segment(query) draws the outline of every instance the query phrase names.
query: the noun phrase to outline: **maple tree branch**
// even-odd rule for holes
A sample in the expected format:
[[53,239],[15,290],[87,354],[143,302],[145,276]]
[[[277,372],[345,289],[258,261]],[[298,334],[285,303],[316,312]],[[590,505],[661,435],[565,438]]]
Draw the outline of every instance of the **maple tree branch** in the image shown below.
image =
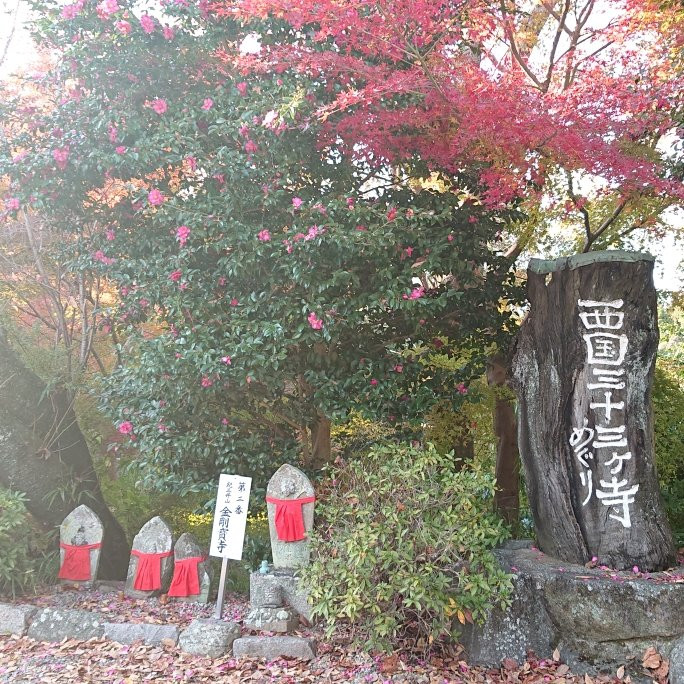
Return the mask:
[[559,20],[549,56],[549,63],[545,79],[543,83],[543,92],[547,93],[550,86],[556,64],[555,56],[561,36],[566,25],[567,18],[570,8],[570,0],[565,0],[561,16]]
[[518,64],[532,81],[538,89],[542,90],[542,83],[528,66],[518,48],[516,40],[507,18],[509,12],[505,4],[505,0],[500,0],[500,8],[502,13],[504,33],[508,41],[512,56]]

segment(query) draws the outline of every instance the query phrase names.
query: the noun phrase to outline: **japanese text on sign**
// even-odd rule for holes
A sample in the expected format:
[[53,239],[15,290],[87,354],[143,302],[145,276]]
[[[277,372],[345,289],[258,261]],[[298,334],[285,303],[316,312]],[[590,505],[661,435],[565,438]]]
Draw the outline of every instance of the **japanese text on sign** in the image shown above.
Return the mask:
[[210,555],[229,559],[240,560],[242,555],[251,485],[251,478],[234,475],[220,474],[210,548]]
[[[589,405],[590,410],[594,411],[594,428],[588,427],[589,421],[584,418],[582,427],[573,427],[569,440],[580,469],[580,481],[585,491],[582,505],[587,506],[593,494],[604,505],[613,509],[609,516],[627,528],[631,527],[630,507],[639,488],[638,484],[631,485],[623,473],[625,462],[632,460],[632,454],[628,449],[625,422],[625,404],[620,391],[625,389],[625,371],[622,366],[626,357],[628,346],[628,336],[619,333],[624,324],[623,300],[597,301],[579,299],[580,317],[586,333],[582,335],[586,345],[587,354],[586,358],[590,373],[587,390],[596,391]],[[598,474],[599,486],[594,486],[594,470]]]

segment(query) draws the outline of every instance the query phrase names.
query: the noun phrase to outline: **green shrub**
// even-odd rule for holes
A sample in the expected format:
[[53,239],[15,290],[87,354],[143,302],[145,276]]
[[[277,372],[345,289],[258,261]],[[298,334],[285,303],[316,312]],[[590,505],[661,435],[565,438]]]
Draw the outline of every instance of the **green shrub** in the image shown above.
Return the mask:
[[0,488],[0,595],[15,596],[32,590],[41,579],[40,568],[44,561],[45,533],[38,529],[25,507],[26,498],[22,494],[6,490]]
[[385,650],[399,646],[428,649],[453,630],[452,619],[480,621],[493,604],[507,605],[510,582],[490,551],[508,536],[504,524],[491,513],[494,483],[493,477],[476,464],[454,473],[452,454],[440,455],[431,444],[424,449],[396,446],[374,447],[365,458],[337,467],[328,489],[318,493],[317,528],[312,537],[312,562],[302,578],[309,589],[314,616],[322,619],[329,637],[341,623],[350,625],[353,635],[368,648]]
[[654,414],[654,434],[656,461],[661,489],[667,514],[678,544],[684,544],[684,365],[673,360],[659,359],[655,375],[652,395]]

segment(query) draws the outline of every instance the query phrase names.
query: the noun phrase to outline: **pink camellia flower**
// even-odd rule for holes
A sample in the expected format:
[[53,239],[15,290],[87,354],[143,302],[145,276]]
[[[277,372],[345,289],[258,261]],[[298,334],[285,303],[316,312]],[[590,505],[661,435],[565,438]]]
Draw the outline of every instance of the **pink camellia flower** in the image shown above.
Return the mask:
[[148,307],[149,306],[149,302],[147,299],[143,298],[142,297],[139,301],[139,303],[140,307],[144,309]]
[[6,201],[6,205],[7,209],[11,211],[15,211],[19,209],[20,207],[20,203],[19,199],[15,197],[11,197]]
[[459,383],[456,388],[459,393],[463,395],[467,394],[468,390],[464,383]]
[[176,269],[170,273],[168,277],[170,281],[177,282],[181,279],[182,275],[182,271],[180,269]]
[[372,386],[377,386],[378,384],[378,380],[374,378],[370,380],[371,387]]
[[202,387],[207,388],[213,385],[213,381],[208,377],[204,375],[201,381],[201,385]]
[[164,195],[157,189],[152,189],[148,194],[148,202],[153,206],[160,206],[165,200]]
[[123,35],[130,35],[132,28],[130,22],[124,20],[120,20],[115,23],[115,27],[117,31]]
[[214,103],[212,98],[205,98],[202,105],[201,109],[206,111],[210,110],[213,106]]
[[322,329],[323,325],[323,321],[317,317],[317,316],[313,311],[308,315],[307,319],[312,329],[317,330]]
[[292,204],[294,208],[295,209],[299,209],[302,205],[303,204],[303,200],[299,197],[294,197],[292,200]]
[[85,4],[84,0],[80,0],[76,2],[69,5],[65,5],[61,11],[61,18],[69,20],[74,19],[83,8]]
[[249,133],[249,129],[248,125],[244,124],[238,129],[239,136],[244,137],[248,137]]
[[166,100],[160,98],[156,98],[150,102],[148,106],[149,106],[159,115],[163,115],[167,111],[168,107]]
[[66,146],[53,150],[52,155],[56,162],[59,169],[62,170],[66,169],[68,161],[69,153],[69,148],[70,147]]
[[107,241],[113,241],[115,238],[115,231],[111,228],[106,230],[105,236]]
[[474,216],[470,216],[468,219],[469,223],[476,223],[478,222],[478,218]]
[[410,208],[406,210],[405,215],[408,219],[413,218],[415,212],[414,211],[412,208]]
[[225,416],[221,421],[224,426],[227,426],[229,423],[229,421]]
[[397,210],[394,206],[388,210],[388,211],[386,215],[388,221],[393,221],[395,218],[397,214]]
[[231,365],[232,361],[230,356],[223,356],[221,360],[222,362],[223,363],[227,365]]
[[408,257],[411,257],[414,250],[414,248],[412,247],[407,247],[404,251]]
[[121,145],[115,148],[115,152],[119,155],[122,155],[126,153],[127,149],[125,146]]
[[398,373],[402,373],[403,371],[403,365],[399,364],[398,364],[394,366],[394,371]]
[[158,427],[159,432],[166,432],[167,430],[167,428],[164,424],[160,422],[157,427]]
[[349,209],[353,209],[355,205],[355,199],[352,197],[348,197],[347,199],[346,197],[346,202],[347,206]]
[[120,423],[117,429],[120,434],[131,434],[133,431],[133,424],[129,421],[124,421]]
[[414,300],[421,298],[424,294],[424,288],[421,286],[414,288],[411,292],[408,297],[409,299]]
[[162,30],[162,34],[164,39],[168,40],[172,40],[174,38],[175,32],[173,28],[168,26],[164,26]]
[[178,227],[176,231],[176,237],[182,247],[185,245],[191,232],[188,226],[183,225]]
[[447,237],[447,239],[450,243],[451,242],[455,239],[454,238],[453,234],[449,234]]
[[144,13],[140,18],[140,23],[143,30],[146,34],[150,34],[154,32],[156,27],[155,20],[150,16]]
[[245,82],[241,82],[236,85],[236,87],[241,96],[245,96],[247,92],[248,88],[248,84]]
[[104,0],[98,4],[96,8],[98,16],[103,19],[107,18],[112,14],[117,13],[120,9],[117,0]]
[[258,151],[258,145],[251,139],[246,142],[245,146],[245,150],[248,154],[252,154]]
[[269,231],[270,230],[264,229],[257,234],[258,239],[261,241],[270,241],[271,239],[271,235]]
[[230,301],[230,306],[233,307],[237,307],[239,303],[237,298],[232,298]]
[[361,232],[365,232],[368,230],[366,226],[362,225],[357,225],[356,228],[356,230]]

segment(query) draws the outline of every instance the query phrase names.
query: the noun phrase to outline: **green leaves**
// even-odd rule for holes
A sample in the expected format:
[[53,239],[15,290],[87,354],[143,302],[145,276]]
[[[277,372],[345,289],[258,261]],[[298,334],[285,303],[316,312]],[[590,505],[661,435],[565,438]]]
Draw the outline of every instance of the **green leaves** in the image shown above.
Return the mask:
[[494,479],[475,465],[455,473],[451,454],[441,457],[430,444],[423,450],[401,446],[373,448],[368,456],[335,469],[317,507],[318,528],[313,540],[313,562],[303,577],[310,593],[314,614],[323,620],[330,635],[341,623],[352,623],[359,641],[372,649],[392,649],[400,645],[426,650],[444,636],[453,632],[452,616],[460,616],[471,621],[482,619],[489,608],[496,603],[506,604],[511,585],[490,550],[506,538],[507,532],[501,521],[490,512]]

